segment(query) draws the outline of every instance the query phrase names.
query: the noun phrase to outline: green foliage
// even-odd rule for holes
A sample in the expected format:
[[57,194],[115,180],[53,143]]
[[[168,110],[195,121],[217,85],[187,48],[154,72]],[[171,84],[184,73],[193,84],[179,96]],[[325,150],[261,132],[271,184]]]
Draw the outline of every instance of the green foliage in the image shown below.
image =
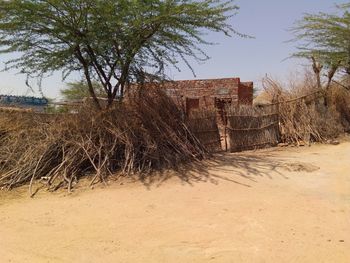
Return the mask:
[[[81,100],[85,98],[90,97],[89,88],[86,82],[74,82],[68,83],[66,88],[62,89],[61,90],[60,92],[64,99],[64,100],[69,101],[74,101]],[[106,95],[101,84],[97,82],[93,82],[95,83],[92,83],[97,97],[105,97]]]
[[299,41],[298,49],[300,50],[293,55],[299,57],[311,58],[315,59],[331,70],[337,68],[341,69],[350,75],[350,3],[337,6],[338,13],[332,14],[325,13],[311,14],[306,14],[301,20],[297,21],[291,31],[296,35],[294,40]]
[[74,71],[79,71],[84,74],[91,96],[96,97],[95,91],[92,83],[94,79],[101,83],[110,103],[119,95],[123,95],[125,90],[130,82],[143,81],[156,77],[164,78],[164,67],[170,65],[177,66],[180,58],[191,68],[187,58],[193,58],[200,61],[208,59],[200,45],[209,44],[204,38],[207,31],[221,32],[229,36],[232,33],[244,36],[238,33],[228,24],[228,20],[239,8],[230,0],[223,1],[217,0],[194,1],[190,0],[70,0],[0,0],[0,41],[1,53],[13,53],[18,54],[17,58],[7,62],[7,68],[15,68],[31,77],[42,77],[55,71],[63,71],[65,77]]

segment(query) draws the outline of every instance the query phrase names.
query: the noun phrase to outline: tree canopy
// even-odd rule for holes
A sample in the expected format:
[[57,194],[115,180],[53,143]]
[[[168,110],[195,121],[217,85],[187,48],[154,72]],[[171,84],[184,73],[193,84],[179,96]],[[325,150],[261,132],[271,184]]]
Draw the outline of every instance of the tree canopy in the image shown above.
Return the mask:
[[19,55],[14,59],[7,61],[6,69],[16,69],[30,77],[43,77],[55,71],[62,71],[64,77],[75,71],[81,72],[89,88],[89,92],[95,101],[96,105],[100,107],[95,92],[93,81],[100,81],[110,105],[116,97],[123,97],[125,90],[130,82],[144,81],[145,79],[157,77],[163,78],[165,66],[172,65],[176,67],[181,59],[190,67],[189,58],[197,60],[205,60],[209,58],[200,47],[204,44],[210,44],[205,39],[206,31],[220,32],[226,35],[236,34],[243,36],[233,29],[228,20],[239,8],[230,0],[226,1],[214,0],[197,1],[189,0],[35,0],[0,0],[0,41],[1,53],[13,53]]
[[294,40],[298,41],[298,50],[293,56],[309,58],[313,60],[314,70],[318,71],[322,70],[322,66],[326,67],[329,71],[328,77],[332,77],[337,69],[341,70],[345,73],[350,75],[350,3],[346,4],[340,5],[337,6],[337,12],[333,14],[329,13],[307,14],[300,20],[296,22],[291,31],[296,35]]

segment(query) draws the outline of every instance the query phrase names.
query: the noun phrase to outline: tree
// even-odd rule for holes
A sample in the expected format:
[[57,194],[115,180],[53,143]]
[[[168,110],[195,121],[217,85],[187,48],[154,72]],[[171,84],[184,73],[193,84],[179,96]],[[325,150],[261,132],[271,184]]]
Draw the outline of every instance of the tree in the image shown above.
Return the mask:
[[[60,92],[63,97],[66,101],[74,101],[81,100],[85,98],[90,97],[89,90],[88,86],[86,82],[80,81],[82,82],[72,82],[68,83],[66,87],[60,90]],[[106,95],[104,91],[103,86],[98,82],[93,82],[92,84],[94,88],[94,92],[97,97],[103,97]]]
[[328,70],[327,76],[328,80],[326,88],[330,86],[332,79],[337,71],[341,71],[350,76],[350,3],[337,6],[338,13],[333,14],[321,13],[315,14],[306,14],[301,20],[297,21],[291,31],[296,35],[294,40],[299,42],[298,51],[293,55],[296,57],[301,57],[310,59],[312,61],[313,69],[317,77],[318,86],[321,87],[321,77],[320,75],[323,68]]
[[228,20],[239,8],[230,0],[225,1],[215,0],[196,1],[191,0],[36,0],[0,0],[0,39],[1,53],[15,53],[20,55],[16,58],[7,62],[7,69],[15,68],[31,77],[42,77],[55,71],[63,71],[63,78],[75,71],[82,73],[89,88],[89,92],[94,100],[97,107],[101,108],[93,84],[94,80],[100,82],[108,99],[108,105],[112,104],[116,97],[122,98],[130,82],[141,82],[154,77],[164,78],[164,68],[169,65],[177,66],[179,59],[184,61],[190,68],[189,59],[204,60],[209,59],[201,48],[201,44],[210,44],[204,38],[206,31],[220,32],[229,36],[233,33],[242,36],[229,25]]

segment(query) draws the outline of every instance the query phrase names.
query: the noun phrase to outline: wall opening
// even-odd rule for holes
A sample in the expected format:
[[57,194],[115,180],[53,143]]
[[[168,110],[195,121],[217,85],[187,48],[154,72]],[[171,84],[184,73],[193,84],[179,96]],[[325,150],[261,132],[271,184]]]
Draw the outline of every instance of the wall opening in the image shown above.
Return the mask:
[[199,98],[186,98],[186,112],[188,116],[190,115],[191,111],[198,109],[199,109]]

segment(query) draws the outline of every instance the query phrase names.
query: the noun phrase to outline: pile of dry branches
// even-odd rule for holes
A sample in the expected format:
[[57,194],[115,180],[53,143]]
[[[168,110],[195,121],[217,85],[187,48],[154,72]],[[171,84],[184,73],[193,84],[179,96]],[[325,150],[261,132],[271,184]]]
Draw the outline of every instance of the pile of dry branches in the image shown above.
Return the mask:
[[88,107],[81,108],[78,113],[71,114],[47,115],[28,113],[0,114],[0,188],[9,189],[29,183],[31,194],[36,193],[32,187],[34,182],[40,181],[52,191],[62,187],[67,187],[70,192],[76,180],[85,175],[93,174],[91,184],[99,182],[106,182],[108,176],[115,176],[137,174],[143,177],[150,170],[175,167],[180,163],[198,159],[205,157],[206,151],[185,125],[181,114],[172,101],[161,92],[153,90],[130,99],[126,102],[106,111],[96,111]]

